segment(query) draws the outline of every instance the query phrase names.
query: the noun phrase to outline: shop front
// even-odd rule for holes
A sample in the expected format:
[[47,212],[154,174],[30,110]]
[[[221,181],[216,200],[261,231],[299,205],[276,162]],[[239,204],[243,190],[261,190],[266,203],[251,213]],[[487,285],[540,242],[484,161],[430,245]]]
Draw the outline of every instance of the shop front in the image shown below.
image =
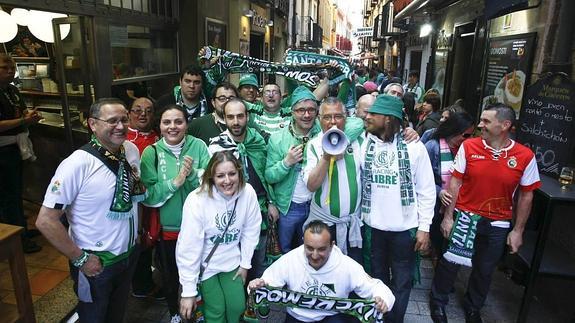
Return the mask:
[[[165,90],[161,84],[177,75],[177,65],[175,16],[170,5],[160,8],[147,2],[133,1],[130,8],[122,7],[123,3],[104,5],[86,5],[81,2],[68,6],[67,11],[53,12],[44,1],[27,1],[23,7],[20,2],[3,1],[0,5],[2,11],[10,15],[11,21],[17,24],[17,33],[13,39],[0,43],[0,50],[12,56],[17,64],[17,76],[15,82],[28,108],[34,108],[41,112],[43,120],[29,129],[37,160],[25,163],[24,176],[24,199],[38,203],[42,201],[47,186],[58,164],[74,150],[88,141],[90,136],[87,125],[88,109],[96,98],[114,96],[129,101],[129,95],[146,96],[158,95]],[[142,19],[142,16],[159,15],[163,18],[157,21]]]

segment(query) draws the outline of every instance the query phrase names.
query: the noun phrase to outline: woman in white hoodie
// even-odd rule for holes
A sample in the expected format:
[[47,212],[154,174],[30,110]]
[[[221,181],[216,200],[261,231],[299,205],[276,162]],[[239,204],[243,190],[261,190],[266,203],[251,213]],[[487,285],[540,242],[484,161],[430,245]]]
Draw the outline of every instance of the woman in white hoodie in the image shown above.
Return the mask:
[[251,269],[251,259],[259,238],[261,218],[257,197],[253,188],[245,182],[241,165],[230,151],[222,151],[213,155],[202,178],[202,185],[197,189],[188,195],[184,204],[181,229],[176,248],[176,256],[182,290],[180,305],[180,313],[186,320],[190,318],[196,306],[196,297],[200,291],[204,303],[204,315],[207,322],[238,322],[245,308],[244,286],[248,269]]

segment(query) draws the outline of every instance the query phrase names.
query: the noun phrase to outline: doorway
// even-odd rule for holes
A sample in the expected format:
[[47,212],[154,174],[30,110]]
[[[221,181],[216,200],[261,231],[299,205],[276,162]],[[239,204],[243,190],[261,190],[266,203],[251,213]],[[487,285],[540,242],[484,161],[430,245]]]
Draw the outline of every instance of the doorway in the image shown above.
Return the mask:
[[[264,39],[264,34],[252,33],[250,35],[250,55],[248,56],[255,58],[263,59],[264,45],[265,40]],[[255,73],[258,79],[258,84],[263,87],[263,73]]]

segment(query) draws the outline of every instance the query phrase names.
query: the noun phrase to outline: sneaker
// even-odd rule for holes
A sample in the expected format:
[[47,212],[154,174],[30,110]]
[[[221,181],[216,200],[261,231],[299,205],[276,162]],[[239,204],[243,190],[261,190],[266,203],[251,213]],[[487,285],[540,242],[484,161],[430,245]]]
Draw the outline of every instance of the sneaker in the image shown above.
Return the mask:
[[24,253],[28,254],[38,252],[42,250],[42,247],[37,244],[33,241],[29,239],[25,239],[23,242],[23,247]]
[[465,319],[466,323],[480,323],[484,322],[482,320],[480,311],[474,310],[470,310],[472,311],[465,311]]
[[448,322],[446,313],[444,307],[439,305],[432,301],[431,300],[429,304],[430,308],[430,315],[434,323],[446,323]]
[[176,314],[172,316],[171,319],[170,323],[181,323],[182,321],[182,320],[179,314]]

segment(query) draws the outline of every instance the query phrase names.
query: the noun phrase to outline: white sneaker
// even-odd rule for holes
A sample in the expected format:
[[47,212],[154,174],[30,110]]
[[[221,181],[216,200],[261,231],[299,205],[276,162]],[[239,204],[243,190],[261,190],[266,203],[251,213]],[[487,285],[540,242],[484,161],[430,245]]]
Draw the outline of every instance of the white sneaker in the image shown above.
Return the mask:
[[179,314],[175,314],[175,315],[171,317],[171,321],[169,322],[174,323],[181,323],[182,321],[182,320]]

